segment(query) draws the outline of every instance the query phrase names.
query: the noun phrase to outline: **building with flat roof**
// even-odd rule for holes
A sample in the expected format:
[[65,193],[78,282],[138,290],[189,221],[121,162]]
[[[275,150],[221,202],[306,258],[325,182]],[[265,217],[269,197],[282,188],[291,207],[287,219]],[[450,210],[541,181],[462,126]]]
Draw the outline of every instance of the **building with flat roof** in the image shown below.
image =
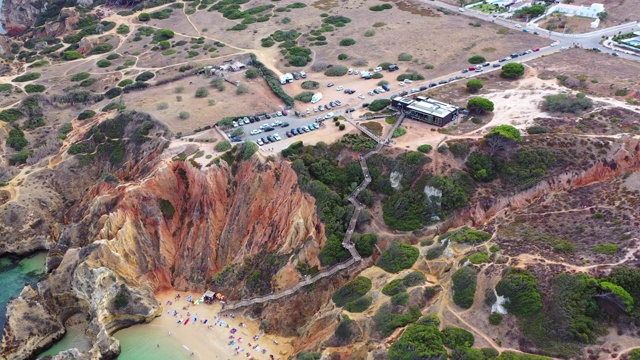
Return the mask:
[[419,96],[414,99],[406,97],[396,97],[392,99],[392,106],[396,108],[404,111],[405,115],[413,119],[438,126],[444,126],[457,118],[460,110],[457,106],[445,103],[432,98],[423,97]]

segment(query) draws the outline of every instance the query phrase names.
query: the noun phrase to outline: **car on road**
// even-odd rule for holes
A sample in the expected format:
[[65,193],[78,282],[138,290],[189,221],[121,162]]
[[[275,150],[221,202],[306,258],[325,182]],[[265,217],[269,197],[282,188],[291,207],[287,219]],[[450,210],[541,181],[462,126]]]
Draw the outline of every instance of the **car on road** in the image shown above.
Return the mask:
[[540,51],[540,48],[536,48],[532,49],[533,52],[537,52]]
[[419,89],[420,91],[424,91],[424,90],[428,89],[428,86],[426,85],[422,86],[420,86]]
[[501,64],[497,63],[493,64],[493,66],[494,68],[501,67]]
[[331,83],[327,84],[327,87],[331,87],[335,85],[334,83]]
[[465,12],[465,9],[463,8],[459,8],[458,11],[461,12]]
[[620,56],[619,53],[615,52],[613,52],[612,55],[617,57]]
[[469,66],[468,71],[475,71],[476,69],[476,67],[470,67]]
[[437,83],[440,84],[445,84],[449,82],[446,80],[441,80]]
[[410,93],[414,93],[419,92],[419,89],[417,88],[412,88],[410,91]]
[[481,65],[484,67],[488,67],[490,64],[490,62],[486,62]]
[[519,24],[516,24],[515,27],[517,28],[521,28],[523,27]]
[[514,58],[516,58],[520,55],[518,53],[514,53],[509,56],[513,59]]
[[594,47],[593,50],[597,52],[601,52],[601,49],[598,47]]
[[430,87],[434,87],[438,85],[437,83],[433,82],[434,83],[430,83],[429,86]]
[[359,93],[358,98],[363,99],[365,99],[365,95],[364,94],[360,94]]
[[406,79],[404,80],[405,84],[409,84],[412,83],[412,80],[408,79]]
[[343,86],[339,86],[335,89],[338,91],[341,91],[345,88]]
[[538,31],[534,31],[533,34],[535,35],[539,35],[539,32]]
[[462,73],[467,73],[468,72],[468,68],[467,70],[466,68],[462,70]]
[[481,72],[485,69],[481,68],[478,68],[474,71],[477,72]]

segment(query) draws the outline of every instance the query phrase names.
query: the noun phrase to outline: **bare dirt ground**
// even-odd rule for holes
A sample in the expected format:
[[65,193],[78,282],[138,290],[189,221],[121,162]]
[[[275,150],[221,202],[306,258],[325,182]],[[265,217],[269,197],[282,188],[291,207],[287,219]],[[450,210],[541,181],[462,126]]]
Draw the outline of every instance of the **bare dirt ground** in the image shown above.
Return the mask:
[[560,14],[556,15],[552,14],[546,17],[541,21],[537,23],[541,29],[551,29],[557,32],[569,34],[584,33],[595,31],[589,26],[595,19],[578,16],[568,16]]
[[[607,13],[609,14],[608,19],[600,24],[599,28],[609,27],[628,22],[640,19],[640,8],[638,7],[638,3],[632,0],[600,0],[596,2],[603,4]],[[580,5],[589,6],[595,1],[587,0],[575,0],[572,5]]]

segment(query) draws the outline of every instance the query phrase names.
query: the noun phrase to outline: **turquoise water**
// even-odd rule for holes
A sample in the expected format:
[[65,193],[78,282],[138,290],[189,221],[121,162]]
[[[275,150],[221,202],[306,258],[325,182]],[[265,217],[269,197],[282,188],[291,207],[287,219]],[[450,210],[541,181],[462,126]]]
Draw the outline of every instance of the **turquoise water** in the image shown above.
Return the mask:
[[[2,23],[0,20],[0,34],[6,34],[6,30],[3,28]],[[2,8],[2,4],[3,4],[2,0],[0,0],[0,11]]]
[[121,330],[113,335],[120,341],[121,353],[117,360],[180,360],[193,359],[185,348],[159,327],[152,324],[147,324],[137,325]]
[[91,344],[88,339],[85,335],[84,327],[76,325],[77,326],[71,326],[67,328],[64,337],[56,343],[48,350],[40,354],[39,358],[47,355],[56,356],[59,352],[73,348],[78,348],[81,352],[89,349]]
[[46,252],[41,252],[20,260],[13,257],[4,257],[0,258],[0,289],[3,289],[0,292],[0,331],[4,328],[7,304],[12,297],[18,296],[26,283],[30,283],[34,288],[38,280],[44,275],[46,256]]

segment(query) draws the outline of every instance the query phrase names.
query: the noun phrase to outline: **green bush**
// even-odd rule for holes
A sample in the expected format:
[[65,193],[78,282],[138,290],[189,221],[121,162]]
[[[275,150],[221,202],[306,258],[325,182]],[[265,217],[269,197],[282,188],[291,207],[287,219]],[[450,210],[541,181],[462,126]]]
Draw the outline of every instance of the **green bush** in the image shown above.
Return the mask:
[[452,286],[454,303],[462,308],[467,309],[473,305],[477,282],[477,270],[472,267],[466,266],[457,270],[452,276],[453,285]]
[[20,151],[28,145],[28,142],[24,135],[23,131],[17,128],[12,128],[9,132],[8,137],[6,140],[6,144],[15,150]]
[[603,254],[611,255],[617,253],[619,250],[619,246],[615,244],[607,243],[603,243],[601,244],[597,244],[597,245],[593,247],[593,251]]
[[485,112],[490,112],[494,110],[494,103],[486,98],[478,97],[473,97],[468,100],[467,105],[467,109],[478,114],[481,114]]
[[474,55],[468,59],[468,62],[472,64],[481,64],[487,61],[486,60],[483,56],[478,55]]
[[491,313],[489,316],[489,323],[492,325],[499,325],[501,322],[503,318],[503,317],[501,314],[497,313]]
[[26,160],[33,154],[33,150],[26,148],[24,148],[10,157],[9,162],[10,165],[15,165],[22,164],[26,163]]
[[527,133],[531,135],[536,134],[540,134],[549,133],[550,131],[550,129],[546,127],[537,125],[532,126],[527,128]]
[[103,68],[111,66],[111,62],[110,61],[105,59],[100,59],[102,60],[97,61],[96,65],[100,68]]
[[403,81],[407,79],[414,81],[424,80],[425,79],[422,75],[414,73],[410,73],[408,74],[402,74],[396,77],[398,78],[395,78],[399,81]]
[[112,99],[121,95],[122,93],[122,89],[117,87],[116,88],[112,88],[105,92],[105,97],[109,98],[107,99]]
[[294,97],[297,100],[307,103],[311,102],[314,93],[310,91],[305,91],[301,93],[300,93]]
[[112,45],[108,43],[101,43],[103,44],[99,44],[94,47],[89,51],[89,55],[102,54],[110,51],[113,50],[113,45]]
[[245,71],[245,77],[249,79],[253,79],[257,78],[260,74],[259,70],[254,68],[250,68]]
[[62,59],[68,61],[79,59],[83,57],[84,56],[77,51],[73,50],[67,50],[69,51],[64,51],[62,55]]
[[542,302],[541,297],[538,291],[538,283],[536,278],[527,271],[523,269],[509,268],[503,276],[496,286],[497,295],[506,297],[508,300],[504,305],[507,310],[518,317],[525,317],[530,316],[538,312],[542,307]]
[[81,73],[77,73],[71,76],[70,80],[75,82],[82,81],[88,79],[91,75],[90,73],[86,72],[79,72]]
[[580,113],[593,107],[593,102],[590,98],[586,97],[584,93],[579,93],[575,96],[564,94],[551,95],[545,96],[545,100],[543,104],[545,110],[564,113]]
[[207,88],[205,87],[200,87],[196,90],[195,95],[195,97],[198,98],[203,98],[208,96],[209,94],[209,92]]
[[380,332],[384,337],[388,336],[397,328],[405,326],[418,320],[421,315],[420,308],[413,306],[409,307],[408,310],[399,313],[397,308],[395,309],[389,304],[383,304],[378,310],[374,316],[373,319],[376,326]]
[[150,14],[145,12],[138,14],[138,20],[141,21],[145,22],[150,20],[151,18]]
[[489,255],[485,252],[478,252],[471,254],[468,258],[469,261],[474,264],[479,264],[486,263],[489,259]]
[[369,308],[372,303],[372,297],[368,296],[364,296],[351,302],[347,303],[344,307],[345,310],[349,312],[355,313],[359,313],[363,312]]
[[186,111],[181,111],[178,116],[181,120],[185,120],[189,118],[190,117],[190,113]]
[[301,86],[303,89],[310,90],[318,89],[320,85],[319,83],[315,81],[308,80],[301,83]]
[[449,144],[449,149],[453,156],[456,158],[462,159],[466,158],[469,153],[470,149],[470,148],[469,144],[462,142],[453,142]]
[[14,90],[13,89],[13,85],[9,84],[0,84],[0,92],[5,92]]
[[399,127],[395,129],[392,135],[393,138],[396,138],[405,135],[407,132],[407,130],[401,127]]
[[45,86],[41,85],[29,84],[25,86],[24,89],[26,93],[40,93],[45,91],[46,90]]
[[430,325],[418,324],[409,325],[398,340],[391,345],[388,355],[390,360],[404,360],[427,359],[447,359],[447,352],[443,345],[441,335],[436,326]]
[[640,360],[640,348],[638,348],[631,350],[628,354],[628,359],[631,360]]
[[443,344],[447,347],[451,349],[466,348],[471,348],[474,344],[474,338],[473,334],[466,330],[461,328],[453,327],[446,327],[441,331]]
[[334,65],[336,66],[329,67],[324,73],[325,76],[341,76],[345,75],[348,71],[348,70],[345,66],[339,65]]
[[88,109],[83,111],[79,114],[77,119],[80,120],[85,120],[94,117],[96,114],[96,112],[92,110]]
[[368,107],[368,109],[375,112],[383,110],[385,108],[390,105],[391,101],[390,99],[377,99],[370,103]]
[[384,4],[378,5],[373,6],[369,8],[371,11],[375,11],[377,12],[385,10],[390,9],[393,7],[391,4],[385,3]]
[[375,73],[371,76],[372,78],[373,79],[380,79],[384,77],[384,75],[382,73],[378,72],[379,73]]
[[125,79],[121,81],[116,85],[119,87],[124,87],[132,84],[135,82],[131,79]]
[[519,63],[512,62],[507,64],[502,67],[501,77],[509,79],[515,79],[520,77],[524,75],[525,69],[523,65]]
[[428,153],[434,148],[430,145],[426,144],[422,145],[421,145],[416,149],[422,153]]
[[398,61],[410,61],[414,58],[413,57],[411,54],[405,53],[400,53],[398,57]]
[[361,257],[368,257],[373,255],[374,250],[374,246],[376,243],[378,238],[376,234],[364,234],[356,237],[355,243],[356,249]]
[[346,54],[343,53],[338,55],[338,60],[346,60],[350,57]]
[[149,80],[155,77],[155,75],[154,73],[149,71],[145,71],[137,76],[135,79],[135,81],[139,81],[144,82]]
[[214,148],[216,151],[221,152],[229,150],[232,147],[229,141],[224,140],[216,144]]
[[116,309],[120,309],[125,307],[128,305],[129,301],[127,294],[127,293],[122,290],[120,290],[116,295],[114,299],[114,305]]
[[165,218],[169,219],[173,218],[173,217],[175,213],[175,209],[172,203],[168,200],[160,198],[158,201],[159,206],[162,213]]
[[360,276],[354,280],[346,284],[336,291],[332,297],[332,299],[336,306],[341,307],[360,298],[366,294],[371,289],[372,285],[371,280],[365,277]]
[[393,242],[387,250],[383,252],[378,260],[376,265],[386,271],[392,273],[396,273],[404,269],[409,269],[419,257],[419,250],[413,246],[398,242]]
[[351,46],[355,44],[357,42],[354,39],[350,38],[344,38],[346,39],[342,39],[339,44],[341,46]]
[[453,242],[466,243],[479,243],[487,241],[491,238],[491,234],[464,226],[462,228],[450,231],[440,236],[441,241],[448,240]]
[[17,77],[12,80],[14,82],[23,82],[32,81],[37,79],[41,77],[41,74],[37,72],[32,72],[34,73],[26,73]]
[[90,78],[85,80],[84,80],[79,83],[78,85],[81,87],[88,87],[94,84],[98,80],[95,78]]
[[404,277],[405,278],[393,280],[386,285],[382,290],[383,295],[392,296],[405,291],[410,287],[419,285],[424,283],[426,279],[425,275],[419,271],[414,271],[409,274]]
[[475,93],[477,92],[484,87],[484,85],[480,80],[476,79],[472,79],[468,81],[466,85],[467,89],[467,91],[471,93]]

